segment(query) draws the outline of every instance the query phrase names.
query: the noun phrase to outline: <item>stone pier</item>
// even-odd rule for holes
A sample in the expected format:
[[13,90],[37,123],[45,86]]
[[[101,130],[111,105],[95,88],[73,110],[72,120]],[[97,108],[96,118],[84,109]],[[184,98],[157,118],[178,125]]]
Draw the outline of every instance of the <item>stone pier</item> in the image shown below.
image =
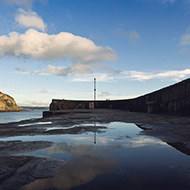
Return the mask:
[[91,109],[92,102],[95,109],[105,108],[108,109],[116,109],[125,110],[133,112],[137,112],[158,113],[175,114],[184,115],[190,115],[190,79],[187,79],[180,82],[153,92],[133,99],[115,100],[105,100],[99,101],[101,100],[95,101],[77,100],[53,99],[50,105],[50,111],[45,113],[44,114],[44,118],[48,116],[53,115],[53,112],[57,112],[57,114],[61,114],[61,111],[69,109]]

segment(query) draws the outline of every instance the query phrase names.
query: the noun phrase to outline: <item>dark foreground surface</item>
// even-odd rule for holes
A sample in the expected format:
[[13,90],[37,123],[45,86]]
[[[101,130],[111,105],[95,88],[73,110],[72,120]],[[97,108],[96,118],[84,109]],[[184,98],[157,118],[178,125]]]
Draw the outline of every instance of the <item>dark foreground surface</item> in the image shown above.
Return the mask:
[[5,124],[0,124],[0,189],[5,190],[59,190],[112,189],[122,190],[129,189],[135,190],[148,189],[176,189],[183,190],[190,189],[190,118],[186,117],[179,117],[160,115],[154,115],[138,113],[133,113],[115,110],[66,110],[63,115],[50,118],[35,119]]

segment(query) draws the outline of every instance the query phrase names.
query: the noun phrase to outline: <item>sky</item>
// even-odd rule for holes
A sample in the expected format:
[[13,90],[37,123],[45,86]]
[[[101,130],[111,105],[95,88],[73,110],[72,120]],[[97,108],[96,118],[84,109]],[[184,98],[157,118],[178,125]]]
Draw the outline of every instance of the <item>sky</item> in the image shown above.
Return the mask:
[[48,106],[52,99],[58,99],[93,100],[94,78],[96,78],[97,84],[97,100],[114,99],[122,99],[133,98],[162,88],[190,77],[190,0],[0,0],[0,91],[13,97],[19,106]]

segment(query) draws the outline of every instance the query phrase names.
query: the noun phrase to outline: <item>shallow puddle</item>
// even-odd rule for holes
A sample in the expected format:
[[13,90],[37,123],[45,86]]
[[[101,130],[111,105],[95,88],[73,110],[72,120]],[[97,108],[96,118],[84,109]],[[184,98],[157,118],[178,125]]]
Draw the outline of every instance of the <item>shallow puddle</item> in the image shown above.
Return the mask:
[[43,149],[24,154],[25,155],[30,155],[46,157],[53,159],[65,161],[65,164],[59,168],[57,175],[53,177],[44,179],[38,179],[20,188],[23,190],[76,190],[88,190],[92,189],[99,190],[124,190],[128,189],[135,190],[157,190],[176,189],[185,190],[190,188],[190,157],[178,151],[161,140],[141,134],[142,129],[138,128],[135,124],[114,122],[110,124],[91,124],[85,125],[91,127],[105,126],[97,132],[90,132],[81,134],[71,135],[66,134],[62,135],[32,136],[13,137],[0,139],[6,141],[18,140],[29,141],[52,141],[54,142],[53,146]]

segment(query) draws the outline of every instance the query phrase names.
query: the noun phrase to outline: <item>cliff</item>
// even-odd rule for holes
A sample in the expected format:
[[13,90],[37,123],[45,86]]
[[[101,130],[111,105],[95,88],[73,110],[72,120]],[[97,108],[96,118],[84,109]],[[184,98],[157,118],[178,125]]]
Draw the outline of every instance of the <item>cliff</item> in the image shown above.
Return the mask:
[[1,112],[10,111],[20,111],[23,109],[17,105],[15,101],[12,97],[1,92],[0,93],[0,110]]

